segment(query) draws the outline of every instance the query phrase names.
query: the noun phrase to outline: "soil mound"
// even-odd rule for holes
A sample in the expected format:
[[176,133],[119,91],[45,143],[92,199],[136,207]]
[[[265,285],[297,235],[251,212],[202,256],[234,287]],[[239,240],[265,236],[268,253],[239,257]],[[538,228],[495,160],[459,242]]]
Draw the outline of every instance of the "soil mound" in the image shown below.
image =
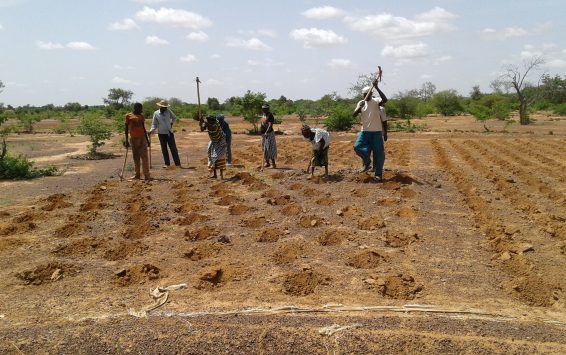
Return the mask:
[[45,205],[41,207],[42,210],[47,211],[52,211],[56,209],[61,209],[66,208],[72,206],[72,204],[64,200],[67,198],[67,195],[59,193],[58,194],[54,194],[49,196],[44,200],[45,204]]
[[139,255],[143,254],[147,249],[148,251],[148,246],[138,241],[129,241],[125,240],[127,241],[122,241],[113,243],[109,245],[104,248],[103,258],[110,261],[115,261],[122,260],[135,255]]
[[278,206],[285,205],[289,204],[291,200],[289,195],[284,195],[282,196],[278,196],[273,198],[269,198],[267,201],[267,203],[274,206]]
[[266,229],[257,234],[256,240],[258,242],[274,242],[278,241],[280,237],[283,233],[281,230],[277,229]]
[[325,283],[330,279],[325,278],[320,274],[312,270],[303,270],[301,271],[287,274],[284,278],[283,285],[283,293],[293,296],[305,296],[313,293],[318,285]]
[[243,220],[242,219],[241,224],[242,226],[252,228],[258,228],[264,226],[266,222],[266,218],[263,216],[258,216]]
[[216,205],[223,206],[227,206],[239,203],[242,201],[241,199],[233,195],[227,195],[222,197],[217,201],[215,203]]
[[229,213],[232,215],[243,215],[247,213],[252,210],[254,209],[250,207],[245,205],[239,204],[235,204],[237,205],[231,205],[229,208]]
[[316,204],[323,206],[331,206],[335,204],[336,202],[334,199],[327,196],[326,196],[316,200]]
[[407,187],[400,189],[400,191],[401,197],[409,199],[415,198],[418,194],[413,190]]
[[279,247],[272,256],[274,263],[279,264],[287,264],[291,263],[299,257],[302,253],[303,249],[301,244],[296,242],[291,242]]
[[82,239],[76,240],[61,246],[54,250],[53,253],[57,255],[70,256],[82,256],[91,254],[95,253],[100,246],[102,242],[93,238],[84,238]]
[[194,223],[201,222],[209,220],[209,216],[200,214],[195,212],[190,212],[184,217],[180,219],[179,224],[180,225],[184,225],[184,226],[188,225],[192,225]]
[[328,230],[323,234],[318,236],[317,241],[321,246],[325,246],[340,245],[343,241],[348,239],[352,237],[347,231],[343,230]]
[[321,225],[322,219],[316,216],[312,215],[305,215],[301,217],[299,221],[299,225],[304,228],[311,228],[318,227]]
[[382,217],[378,216],[373,216],[366,218],[362,218],[358,220],[358,228],[361,230],[365,230],[370,231],[385,227],[385,222]]
[[222,248],[221,246],[215,243],[210,243],[206,244],[202,244],[197,246],[190,249],[184,253],[184,257],[194,261],[211,258],[218,255]]
[[290,216],[294,216],[298,215],[302,212],[302,208],[301,205],[297,204],[290,204],[281,210],[281,212],[283,215]]
[[402,218],[407,218],[412,219],[416,217],[418,213],[414,208],[410,207],[403,207],[397,211],[396,214],[398,216]]
[[377,267],[381,264],[386,261],[386,258],[377,252],[372,250],[366,250],[353,254],[348,258],[347,265],[357,268],[364,269],[369,269]]

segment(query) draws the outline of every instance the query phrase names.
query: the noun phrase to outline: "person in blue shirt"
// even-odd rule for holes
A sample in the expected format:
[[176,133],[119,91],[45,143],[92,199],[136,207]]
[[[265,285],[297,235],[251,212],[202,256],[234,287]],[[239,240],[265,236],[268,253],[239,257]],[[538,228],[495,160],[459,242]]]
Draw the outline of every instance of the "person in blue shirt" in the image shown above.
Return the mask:
[[170,166],[170,159],[167,147],[171,150],[171,154],[174,162],[177,167],[181,167],[181,163],[176,145],[175,138],[172,130],[177,118],[175,114],[169,109],[168,101],[162,100],[156,104],[160,108],[154,112],[150,134],[153,134],[157,128],[157,130],[164,162],[163,168],[166,168]]

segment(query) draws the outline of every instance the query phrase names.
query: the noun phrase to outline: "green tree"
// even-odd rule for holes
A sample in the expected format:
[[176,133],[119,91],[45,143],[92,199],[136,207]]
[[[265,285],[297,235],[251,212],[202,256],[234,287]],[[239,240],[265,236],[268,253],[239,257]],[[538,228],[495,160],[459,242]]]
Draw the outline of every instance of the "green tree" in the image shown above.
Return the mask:
[[207,99],[207,105],[209,109],[213,111],[217,111],[221,109],[221,106],[219,100],[216,98],[212,97]]
[[432,101],[434,105],[438,112],[445,116],[453,116],[458,114],[464,111],[460,102],[460,98],[454,89],[442,91],[437,93],[433,96]]
[[566,103],[566,75],[563,79],[558,75],[552,77],[548,74],[544,74],[541,79],[541,84],[539,87],[540,94],[540,98],[552,104],[561,104]]
[[248,90],[246,94],[242,97],[239,103],[241,107],[241,112],[245,120],[249,122],[253,125],[253,132],[258,134],[258,128],[259,114],[261,111],[261,105],[265,102],[266,94],[264,93],[255,93]]
[[330,131],[347,131],[351,129],[358,119],[352,116],[352,109],[348,106],[344,105],[340,105],[335,107],[331,109],[329,114],[324,122],[324,126]]
[[526,125],[530,123],[530,119],[528,113],[528,107],[534,100],[536,98],[528,94],[529,92],[528,88],[531,86],[526,80],[531,71],[539,69],[541,65],[545,62],[544,58],[538,56],[523,62],[522,68],[516,65],[508,65],[504,67],[504,72],[500,77],[501,82],[515,90],[519,104],[520,125]]
[[480,89],[479,85],[477,85],[473,87],[470,93],[470,99],[473,101],[477,101],[481,99],[483,95],[480,90]]
[[94,113],[86,113],[80,120],[78,131],[81,134],[89,136],[91,142],[91,146],[89,148],[89,154],[92,156],[97,156],[98,154],[97,149],[104,145],[106,143],[103,141],[110,139],[111,135],[111,131],[109,126],[102,121],[101,117]]
[[103,98],[103,102],[108,105],[116,109],[121,109],[129,105],[132,97],[133,96],[133,92],[129,90],[126,90],[118,88],[109,89],[109,91],[107,98]]
[[509,97],[501,94],[494,93],[490,95],[483,95],[480,99],[471,101],[467,107],[467,111],[475,117],[479,121],[483,123],[485,131],[489,131],[486,124],[488,120],[495,119],[502,120],[506,120],[509,118],[511,110],[511,101]]

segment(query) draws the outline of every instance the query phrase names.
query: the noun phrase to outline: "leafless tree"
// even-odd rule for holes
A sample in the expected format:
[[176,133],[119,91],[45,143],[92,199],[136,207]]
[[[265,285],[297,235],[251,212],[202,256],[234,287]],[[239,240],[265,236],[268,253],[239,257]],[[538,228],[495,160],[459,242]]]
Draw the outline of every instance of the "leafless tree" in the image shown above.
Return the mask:
[[502,83],[514,89],[517,95],[519,103],[519,109],[520,125],[526,125],[530,123],[530,121],[527,110],[529,105],[531,104],[534,98],[529,98],[526,94],[526,90],[530,85],[526,80],[530,72],[539,69],[542,64],[546,61],[543,57],[537,56],[524,61],[522,67],[515,65],[508,65],[503,68],[504,72],[499,78]]

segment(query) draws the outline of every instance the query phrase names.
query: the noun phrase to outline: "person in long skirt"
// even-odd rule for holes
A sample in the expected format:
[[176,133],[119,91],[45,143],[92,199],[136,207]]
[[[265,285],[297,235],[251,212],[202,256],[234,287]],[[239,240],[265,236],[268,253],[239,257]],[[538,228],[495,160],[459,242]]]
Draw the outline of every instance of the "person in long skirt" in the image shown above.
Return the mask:
[[266,103],[262,105],[262,114],[260,132],[262,135],[262,145],[263,159],[262,163],[263,167],[271,167],[276,168],[277,147],[276,144],[275,133],[273,127],[275,120],[273,114],[270,112],[269,105]]

